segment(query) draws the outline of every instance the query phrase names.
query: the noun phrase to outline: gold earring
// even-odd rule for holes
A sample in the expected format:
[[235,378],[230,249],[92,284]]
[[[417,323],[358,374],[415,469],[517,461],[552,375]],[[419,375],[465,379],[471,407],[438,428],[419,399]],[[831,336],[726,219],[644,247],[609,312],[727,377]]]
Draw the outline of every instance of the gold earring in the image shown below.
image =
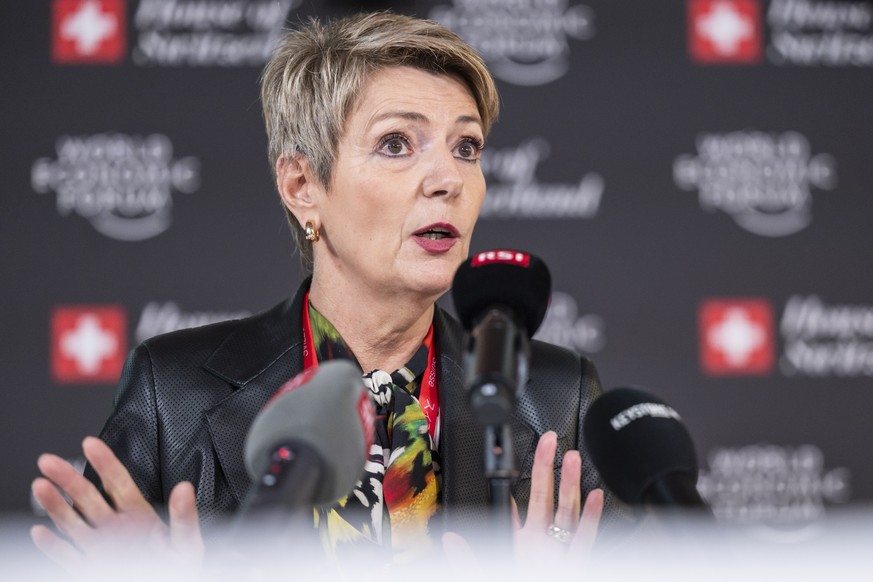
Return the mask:
[[307,221],[304,228],[305,234],[305,238],[309,241],[313,243],[318,242],[320,235],[318,228],[314,228],[312,221]]

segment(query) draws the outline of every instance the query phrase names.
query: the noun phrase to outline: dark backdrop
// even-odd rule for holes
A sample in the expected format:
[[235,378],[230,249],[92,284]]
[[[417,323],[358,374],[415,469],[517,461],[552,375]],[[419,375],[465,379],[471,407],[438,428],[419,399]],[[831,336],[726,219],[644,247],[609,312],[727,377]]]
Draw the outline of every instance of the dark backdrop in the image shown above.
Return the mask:
[[[873,403],[873,302],[869,226],[873,213],[873,1],[753,0],[642,2],[603,0],[397,2],[394,9],[441,20],[481,50],[498,78],[503,108],[483,161],[490,190],[472,249],[523,248],[545,258],[553,273],[555,296],[540,336],[592,356],[607,387],[634,384],[658,393],[680,411],[698,444],[702,489],[722,519],[797,531],[834,505],[873,499],[868,411]],[[391,2],[315,2],[311,0],[44,0],[6,3],[0,8],[2,184],[0,235],[4,276],[0,352],[3,382],[1,509],[30,512],[29,483],[36,475],[35,458],[47,449],[77,459],[81,437],[98,432],[108,414],[119,364],[130,347],[155,333],[264,310],[293,292],[302,277],[269,172],[258,100],[258,75],[277,33],[308,15],[387,7]]]

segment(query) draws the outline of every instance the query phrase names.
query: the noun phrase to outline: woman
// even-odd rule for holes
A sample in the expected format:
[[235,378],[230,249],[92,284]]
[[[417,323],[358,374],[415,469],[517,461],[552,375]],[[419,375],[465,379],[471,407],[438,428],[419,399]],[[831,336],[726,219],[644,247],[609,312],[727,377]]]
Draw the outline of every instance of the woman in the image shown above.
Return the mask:
[[[455,34],[432,22],[380,12],[321,25],[314,23],[286,35],[262,76],[262,100],[275,179],[304,263],[313,272],[294,298],[254,317],[151,338],[132,352],[124,369],[113,412],[99,439],[86,439],[83,448],[93,470],[89,475],[115,501],[113,510],[93,487],[55,456],[43,455],[38,464],[46,478],[35,481],[33,491],[58,526],[87,555],[122,525],[165,532],[169,544],[198,553],[202,547],[198,527],[236,509],[251,485],[242,461],[243,440],[255,415],[279,386],[302,370],[334,357],[348,357],[359,364],[383,419],[367,472],[353,493],[315,521],[330,549],[365,539],[401,552],[424,545],[434,531],[462,531],[482,520],[487,493],[480,460],[482,436],[465,403],[462,362],[463,333],[457,322],[434,305],[449,288],[456,268],[465,259],[486,188],[478,157],[499,108],[496,87],[481,58]],[[586,358],[534,341],[530,376],[514,427],[516,446],[524,461],[514,495],[528,517],[521,535],[560,547],[578,529],[581,497],[596,487],[596,475],[574,450],[564,453],[557,513],[553,511],[553,466],[557,449],[581,448],[580,418],[600,389],[594,368]],[[37,545],[63,564],[79,559],[71,546],[43,527],[32,531]],[[588,531],[595,527],[603,498],[599,490],[588,496]],[[149,504],[169,504],[169,529],[156,517]],[[67,506],[49,481],[61,487],[77,503],[79,514]]]

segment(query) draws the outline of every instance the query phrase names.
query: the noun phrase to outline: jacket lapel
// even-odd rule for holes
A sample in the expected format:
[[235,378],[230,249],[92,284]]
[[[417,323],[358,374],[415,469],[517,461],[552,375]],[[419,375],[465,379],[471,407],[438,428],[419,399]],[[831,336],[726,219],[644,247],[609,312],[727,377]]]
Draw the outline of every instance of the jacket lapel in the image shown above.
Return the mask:
[[204,363],[204,369],[228,382],[235,388],[232,393],[205,413],[215,452],[233,494],[240,503],[244,499],[251,485],[251,480],[245,468],[244,445],[248,430],[257,415],[272,395],[279,387],[302,371],[303,361],[301,316],[304,296],[309,286],[308,281],[302,285],[293,299],[286,301],[270,310],[247,320],[224,340]]
[[447,529],[455,531],[470,529],[487,517],[487,485],[484,474],[482,458],[484,443],[483,432],[472,414],[464,385],[463,346],[466,336],[459,323],[437,307],[435,318],[435,327],[440,365],[438,381],[440,394],[441,422],[441,437],[440,450],[442,466],[443,500]]

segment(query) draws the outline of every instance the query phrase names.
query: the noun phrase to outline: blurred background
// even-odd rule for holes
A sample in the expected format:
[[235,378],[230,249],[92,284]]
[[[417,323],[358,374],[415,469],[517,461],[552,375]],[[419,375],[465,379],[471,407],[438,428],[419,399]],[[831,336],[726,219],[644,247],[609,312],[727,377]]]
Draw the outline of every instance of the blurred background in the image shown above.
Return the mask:
[[271,178],[258,96],[258,75],[281,31],[307,18],[386,8],[441,21],[483,54],[499,84],[503,108],[481,161],[490,188],[472,249],[520,248],[541,256],[552,269],[554,294],[539,337],[591,356],[606,388],[635,384],[659,395],[680,412],[697,445],[701,471],[699,487],[720,520],[787,541],[809,537],[826,514],[873,500],[869,411],[873,405],[873,242],[873,1],[701,0],[647,2],[601,0],[451,0],[395,2],[282,0],[41,0],[0,5],[0,93],[2,290],[0,353],[3,388],[0,508],[6,516],[32,516],[29,488],[40,452],[51,451],[80,462],[80,439],[98,433],[111,408],[115,383],[128,350],[152,335],[265,310],[293,293],[303,276]]

